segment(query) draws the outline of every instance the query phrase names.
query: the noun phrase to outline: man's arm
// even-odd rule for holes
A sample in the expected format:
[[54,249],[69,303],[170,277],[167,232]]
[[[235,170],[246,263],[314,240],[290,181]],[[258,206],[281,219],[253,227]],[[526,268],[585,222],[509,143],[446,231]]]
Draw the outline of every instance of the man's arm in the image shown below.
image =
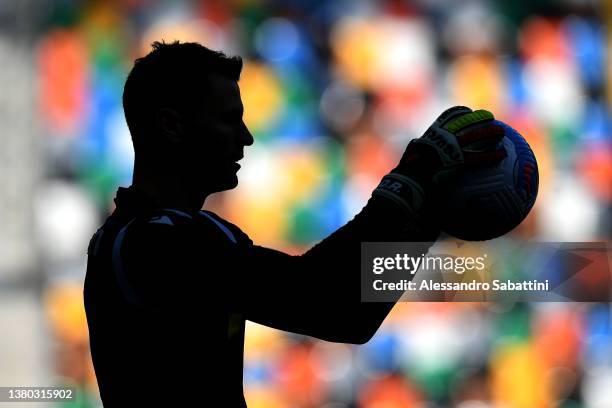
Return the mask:
[[[382,198],[374,197],[355,218],[301,256],[291,256],[281,252],[256,246],[242,250],[237,262],[249,268],[235,277],[238,282],[234,306],[249,320],[275,328],[311,336],[330,341],[360,344],[367,342],[377,330],[393,306],[394,302],[365,303],[361,301],[360,262],[361,242],[374,241],[403,241],[434,242],[439,233],[434,224],[426,225],[427,217],[417,213],[409,223],[404,223],[406,215],[400,208]],[[428,246],[424,245],[416,256],[427,251]]]
[[294,257],[257,247],[246,250],[241,257],[245,265],[251,265],[256,272],[252,275],[240,275],[243,291],[237,301],[238,306],[248,319],[270,326],[338,342],[363,343],[370,339],[401,295],[397,294],[393,302],[381,303],[367,303],[361,301],[360,251],[362,242],[409,241],[424,243],[413,256],[424,254],[439,235],[435,214],[435,202],[443,199],[443,188],[439,188],[442,179],[448,180],[465,165],[485,165],[498,162],[506,155],[499,143],[504,134],[501,129],[492,125],[493,115],[486,111],[474,111],[465,107],[459,106],[447,110],[440,116],[421,138],[411,142],[399,163],[381,182],[366,206],[355,218],[302,256]]
[[[302,255],[294,256],[275,250],[246,243],[235,244],[226,239],[215,224],[183,224],[159,223],[159,216],[141,217],[129,226],[121,250],[127,281],[141,306],[147,307],[176,308],[177,313],[190,309],[197,315],[197,310],[226,310],[243,314],[246,319],[272,327],[332,341],[350,343],[364,343],[373,335],[395,303],[361,303],[360,262],[361,241],[434,241],[439,232],[432,224],[426,225],[427,217],[419,211],[410,219],[406,219],[406,210],[383,197],[374,196],[355,218]],[[418,254],[427,251],[425,246]]]

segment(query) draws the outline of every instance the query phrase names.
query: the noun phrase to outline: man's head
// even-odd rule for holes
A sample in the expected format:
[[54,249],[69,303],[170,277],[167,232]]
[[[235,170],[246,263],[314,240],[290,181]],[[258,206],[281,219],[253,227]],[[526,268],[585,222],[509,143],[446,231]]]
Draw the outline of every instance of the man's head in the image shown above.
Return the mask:
[[243,156],[243,147],[253,143],[253,139],[242,119],[243,110],[238,83],[243,61],[238,57],[227,57],[222,53],[211,50],[197,43],[164,43],[154,42],[152,51],[144,57],[137,59],[124,87],[123,103],[126,120],[132,137],[136,158],[135,172],[171,177],[191,188],[206,194],[233,188],[237,185],[238,162]]

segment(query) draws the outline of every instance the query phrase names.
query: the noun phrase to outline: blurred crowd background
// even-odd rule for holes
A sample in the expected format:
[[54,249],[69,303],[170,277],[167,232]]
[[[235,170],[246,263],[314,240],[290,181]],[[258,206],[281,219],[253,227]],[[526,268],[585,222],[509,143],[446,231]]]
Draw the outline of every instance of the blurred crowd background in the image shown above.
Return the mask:
[[[130,185],[134,153],[121,106],[122,85],[134,59],[147,53],[155,39],[196,41],[246,60],[240,84],[245,107],[245,119],[257,142],[247,150],[237,190],[210,197],[205,206],[240,226],[256,243],[298,254],[343,224],[362,208],[381,176],[393,167],[410,139],[420,136],[435,117],[448,106],[459,104],[488,109],[520,131],[535,150],[540,170],[540,192],[535,209],[511,237],[522,240],[575,241],[608,241],[612,233],[612,149],[608,55],[612,9],[595,0],[514,1],[454,0],[375,1],[355,0],[209,0],[205,1],[137,0],[3,0],[0,4],[0,141],[0,386],[75,384],[82,392],[81,407],[100,407],[88,347],[87,328],[81,300],[88,240],[111,210],[116,187]],[[245,348],[244,385],[249,407],[307,407],[612,408],[612,318],[609,304],[547,303],[534,304],[398,303],[373,340],[361,347],[322,342],[249,323]],[[214,403],[214,395],[202,395],[204,407]]]

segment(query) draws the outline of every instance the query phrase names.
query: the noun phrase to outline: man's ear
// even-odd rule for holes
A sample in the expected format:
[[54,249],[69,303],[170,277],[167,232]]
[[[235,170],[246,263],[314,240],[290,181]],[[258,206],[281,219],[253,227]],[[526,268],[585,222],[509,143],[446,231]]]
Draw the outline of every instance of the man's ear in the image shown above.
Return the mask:
[[175,109],[169,108],[158,108],[156,117],[158,128],[161,130],[162,136],[166,138],[169,142],[174,143],[180,142],[184,136],[184,126],[182,117]]

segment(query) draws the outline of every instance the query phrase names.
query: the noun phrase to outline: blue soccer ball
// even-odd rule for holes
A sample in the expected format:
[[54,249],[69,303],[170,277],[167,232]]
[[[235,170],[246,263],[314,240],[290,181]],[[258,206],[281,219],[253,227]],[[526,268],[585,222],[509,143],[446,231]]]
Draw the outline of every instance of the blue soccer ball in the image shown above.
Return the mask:
[[509,232],[520,224],[526,217],[536,201],[539,180],[537,163],[534,153],[526,141],[515,129],[500,121],[494,121],[503,128],[505,133],[502,142],[508,155],[499,164],[482,168],[466,168],[453,182],[441,211],[442,219],[441,225],[443,231],[462,240],[479,241],[494,239]]

